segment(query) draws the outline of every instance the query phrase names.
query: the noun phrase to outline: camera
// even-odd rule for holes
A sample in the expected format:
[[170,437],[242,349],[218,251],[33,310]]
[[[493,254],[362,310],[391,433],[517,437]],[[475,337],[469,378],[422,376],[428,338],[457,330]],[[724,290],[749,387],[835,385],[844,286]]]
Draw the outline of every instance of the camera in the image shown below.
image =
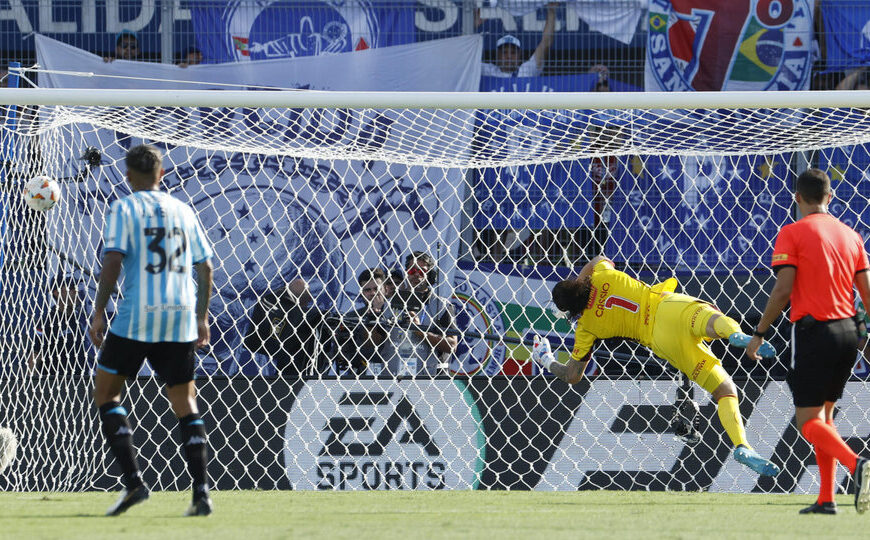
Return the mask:
[[418,293],[417,291],[412,290],[400,289],[395,292],[390,302],[391,308],[398,313],[412,312],[419,313],[423,308],[425,301]]
[[89,167],[99,167],[102,163],[102,155],[99,149],[93,146],[88,146],[81,157],[82,161],[83,160],[87,163]]

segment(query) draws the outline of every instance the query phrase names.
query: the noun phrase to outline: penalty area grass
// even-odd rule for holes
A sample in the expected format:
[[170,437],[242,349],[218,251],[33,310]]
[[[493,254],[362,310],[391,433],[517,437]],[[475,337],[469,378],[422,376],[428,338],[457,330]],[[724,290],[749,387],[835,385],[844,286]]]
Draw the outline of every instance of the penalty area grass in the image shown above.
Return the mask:
[[798,515],[798,510],[814,501],[813,495],[722,494],[718,493],[586,491],[582,492],[472,491],[422,492],[383,491],[359,492],[223,491],[212,493],[216,511],[210,517],[182,518],[189,503],[189,492],[154,492],[149,500],[118,517],[109,518],[102,515],[115,500],[117,493],[0,493],[0,535],[3,539],[72,538],[98,539],[103,538],[159,538],[163,540],[194,538],[246,540],[280,538],[403,538],[485,538],[489,540],[508,538],[735,538],[792,538],[796,536],[819,538],[866,538],[870,515],[857,515],[850,495],[839,495],[837,501],[841,510],[838,516]]

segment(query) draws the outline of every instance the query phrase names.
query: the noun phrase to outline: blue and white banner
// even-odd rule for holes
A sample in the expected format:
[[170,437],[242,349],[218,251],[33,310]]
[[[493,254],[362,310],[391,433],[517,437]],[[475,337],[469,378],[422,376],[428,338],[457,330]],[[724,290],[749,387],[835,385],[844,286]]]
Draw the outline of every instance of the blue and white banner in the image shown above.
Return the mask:
[[819,168],[826,171],[831,178],[834,197],[829,207],[831,214],[859,232],[865,240],[865,245],[870,247],[870,209],[867,202],[870,197],[870,145],[849,145],[841,147],[821,150],[819,160]]
[[190,11],[186,6],[192,2],[165,0],[83,1],[55,0],[23,1],[16,0],[2,3],[0,14],[0,48],[5,51],[34,51],[35,43],[32,38],[34,33],[43,34],[95,53],[110,54],[114,52],[118,35],[123,29],[137,33],[140,52],[158,56],[162,47],[162,31],[171,19],[173,48],[177,54],[194,45]]
[[789,156],[652,156],[631,158],[635,162],[620,177],[619,186],[610,199],[615,221],[624,227],[624,234],[610,234],[605,253],[627,262],[654,265],[661,263],[671,268],[705,271],[748,270],[768,266],[772,240],[787,221],[793,197],[790,188]]
[[[497,230],[592,229],[600,225],[608,232],[604,253],[613,260],[635,264],[661,264],[677,270],[687,269],[697,272],[736,270],[749,271],[768,266],[772,239],[788,220],[793,196],[790,187],[789,156],[702,156],[636,157],[629,158],[598,158],[529,167],[507,167],[483,170],[476,179],[474,195],[479,207],[473,222],[476,228]],[[838,189],[846,198],[839,208],[846,223],[857,223],[859,217],[845,208],[856,190],[867,191],[856,184]],[[867,223],[870,216],[860,216]]]
[[[599,79],[596,73],[586,73],[575,75],[527,77],[499,77],[481,76],[480,91],[485,92],[576,92],[593,91]],[[640,91],[644,89],[610,78],[608,82],[610,91],[619,92],[629,92]]]
[[[590,159],[582,159],[537,165],[517,165],[480,169],[475,172],[474,195],[478,206],[473,218],[475,226],[481,229],[574,228],[592,224],[594,220],[593,202],[598,188],[592,180]],[[517,110],[478,111],[474,145],[475,155],[495,160],[527,161],[556,153],[561,146],[589,147],[595,143],[594,131],[606,128],[616,130],[627,121],[628,116],[618,111],[567,110],[547,111]],[[596,79],[591,75],[581,75],[576,80]],[[544,78],[527,78],[531,84],[534,79],[549,79]]]
[[589,180],[590,159],[575,161],[541,165],[515,166],[483,169],[475,174],[474,195],[478,206],[473,218],[474,226],[479,229],[505,230],[578,228],[594,224],[592,202],[595,196],[595,184]]
[[[265,0],[256,2],[244,1],[193,0],[189,9],[197,42],[207,62],[237,61],[314,55],[396,45],[456,35],[463,31],[463,9],[461,0],[429,0],[422,2],[410,0]],[[638,22],[645,10],[646,0],[571,0],[557,11],[557,31],[553,45],[554,49],[618,47],[636,43]],[[534,50],[541,38],[546,2],[539,0],[502,0],[483,2],[477,13],[480,26],[476,29],[485,36],[487,48],[494,48],[496,40],[506,33],[514,34],[528,51]],[[578,35],[595,36],[578,43]]]
[[[596,193],[596,185],[590,181],[590,159],[578,161],[482,169],[475,172],[475,201],[479,204],[472,220],[476,228],[483,229],[572,228],[594,225],[593,204]],[[528,77],[481,77],[480,91],[509,92],[592,91],[599,79],[597,74],[585,73],[576,75]],[[492,149],[496,153],[522,146],[523,134],[537,126],[537,118],[519,115],[505,115],[493,112],[479,117],[481,132],[486,134]],[[611,91],[639,91],[642,89],[610,78],[609,84]],[[577,124],[594,116],[593,112],[574,114],[565,111],[566,117]],[[560,137],[556,132],[572,131],[562,124],[551,133],[554,139]]]
[[825,53],[825,66],[827,71],[842,71],[862,66],[870,66],[870,4],[865,0],[822,0],[820,7],[822,19],[824,25]]
[[[298,55],[339,46],[352,50],[424,41],[461,35],[463,26],[463,0],[245,0],[126,0],[122,1],[17,0],[3,3],[0,12],[0,49],[7,51],[34,51],[33,33],[43,34],[94,53],[109,54],[114,51],[118,33],[124,28],[137,33],[140,51],[156,58],[162,51],[162,31],[171,24],[175,57],[195,45],[204,50],[206,61],[244,57],[246,39],[248,53],[257,58],[269,54],[294,52]],[[552,49],[614,49],[643,46],[643,32],[637,32],[637,21],[644,13],[647,0],[570,0],[557,10],[557,28]],[[486,49],[493,49],[497,39],[506,33],[514,34],[528,51],[534,50],[540,40],[545,16],[541,0],[513,0],[494,2],[481,2],[479,14],[481,25],[475,29],[484,34]]]
[[362,50],[416,42],[414,0],[346,0],[339,2],[324,0],[269,0],[254,2],[247,0],[199,1],[191,3],[192,21],[197,43],[207,62],[245,61],[322,55]]
[[812,3],[808,0],[650,0],[645,78],[647,91],[794,90],[808,90],[812,63]]
[[[454,278],[454,285],[450,300],[455,310],[457,327],[471,332],[504,336],[506,331],[500,307],[491,284],[484,273],[457,271]],[[490,376],[499,374],[505,359],[506,349],[504,343],[494,343],[464,335],[459,337],[456,358],[449,367],[450,372],[456,374],[480,374]]]
[[[257,298],[267,291],[281,288],[297,276],[305,279],[322,307],[345,311],[358,296],[357,273],[368,267],[394,267],[412,250],[426,250],[437,259],[444,284],[452,285],[459,234],[459,215],[465,180],[461,170],[366,161],[346,161],[210,150],[167,144],[192,126],[210,136],[238,132],[264,136],[267,130],[284,136],[286,145],[317,142],[324,148],[346,148],[355,144],[386,148],[400,147],[418,125],[408,125],[409,111],[346,110],[268,114],[266,119],[250,110],[199,109],[156,112],[144,120],[136,114],[113,130],[80,125],[67,133],[63,151],[78,156],[88,144],[102,148],[104,164],[97,175],[64,193],[65,204],[52,212],[57,247],[87,268],[96,268],[104,210],[113,199],[128,193],[123,162],[126,149],[145,140],[122,131],[147,123],[160,128],[162,140],[151,140],[166,151],[163,189],[194,206],[215,249],[215,295],[209,310],[216,316],[212,341],[215,359],[226,373],[235,373],[244,354],[240,345]],[[179,79],[283,87],[296,85],[339,90],[405,90],[476,91],[480,79],[480,36],[469,37],[327,56],[181,68],[122,61],[104,63],[101,58],[45,38],[39,38],[39,63],[47,69],[149,78],[137,81],[53,74],[40,80],[45,86],[89,88],[115,87],[180,88]],[[445,133],[442,116],[433,115],[415,144],[440,148],[452,145],[445,138],[464,140],[454,129],[464,123],[454,114],[450,120],[455,132]],[[469,114],[466,124],[469,138],[474,119]]]
[[[647,0],[567,0],[564,2],[566,13],[566,25],[577,24],[577,19],[581,20],[587,24],[590,31],[603,34],[628,45],[635,36],[640,18],[646,10]],[[493,6],[509,12],[513,16],[519,18],[531,14],[550,3],[550,0],[478,0],[485,6]]]

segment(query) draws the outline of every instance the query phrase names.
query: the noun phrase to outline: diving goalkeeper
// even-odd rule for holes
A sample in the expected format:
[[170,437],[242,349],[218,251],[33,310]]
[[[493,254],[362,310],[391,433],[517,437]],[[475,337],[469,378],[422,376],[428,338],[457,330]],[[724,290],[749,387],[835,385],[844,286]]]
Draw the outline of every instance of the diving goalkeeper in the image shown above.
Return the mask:
[[[568,362],[564,364],[556,362],[548,341],[535,336],[532,359],[564,381],[573,385],[581,380],[596,340],[614,337],[628,338],[652,349],[655,354],[667,361],[708,392],[717,403],[718,415],[724,428],[735,447],[734,459],[761,475],[775,476],[780,470],[778,466],[760,456],[748,443],[738,404],[737,390],[732,380],[704,341],[727,338],[732,345],[745,348],[751,338],[742,332],[737,322],[723,314],[712,305],[690,296],[673,293],[678,283],[674,277],[652,287],[615,269],[613,263],[601,255],[585,265],[577,277],[559,282],[552,290],[552,300],[556,307],[577,323],[574,349]],[[770,343],[765,343],[761,355],[771,357],[776,354]]]

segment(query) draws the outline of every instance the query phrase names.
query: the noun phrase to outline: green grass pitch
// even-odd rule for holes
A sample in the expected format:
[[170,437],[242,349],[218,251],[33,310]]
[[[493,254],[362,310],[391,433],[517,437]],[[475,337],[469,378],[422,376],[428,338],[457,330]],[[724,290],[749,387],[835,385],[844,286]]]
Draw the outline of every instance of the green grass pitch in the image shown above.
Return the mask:
[[688,538],[868,538],[870,515],[856,515],[851,496],[838,496],[839,516],[798,516],[798,510],[812,501],[813,496],[742,494],[632,492],[492,492],[470,491],[432,492],[322,492],[236,491],[214,493],[215,513],[207,518],[181,518],[189,500],[189,493],[165,492],[153,493],[151,499],[119,517],[108,518],[101,515],[115,500],[116,493],[0,493],[0,539],[74,538],[157,538],[163,540],[194,538],[246,540],[281,538],[404,538],[483,538],[490,540],[509,538]]

